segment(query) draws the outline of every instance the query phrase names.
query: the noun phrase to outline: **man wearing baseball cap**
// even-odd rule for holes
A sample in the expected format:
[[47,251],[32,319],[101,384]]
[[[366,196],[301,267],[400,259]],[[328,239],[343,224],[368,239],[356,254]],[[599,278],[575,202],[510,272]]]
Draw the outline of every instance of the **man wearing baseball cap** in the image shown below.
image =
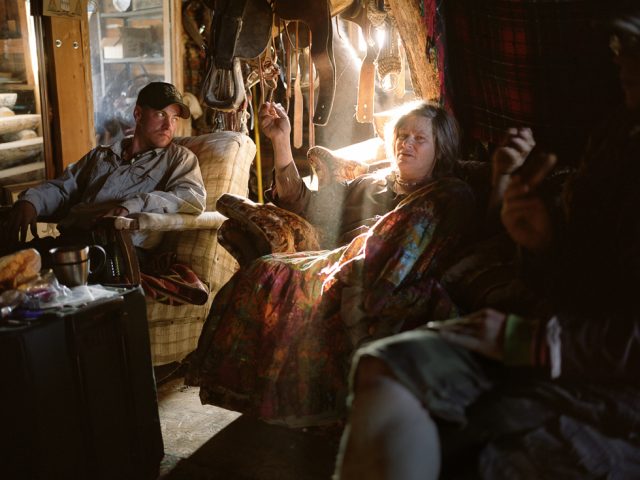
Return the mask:
[[[22,192],[10,213],[6,228],[2,229],[6,237],[1,250],[12,251],[25,241],[28,228],[36,236],[36,223],[39,216],[59,219],[58,226],[61,236],[57,243],[77,242],[87,235],[98,218],[106,216],[126,216],[137,212],[198,214],[205,209],[206,193],[197,158],[191,151],[172,142],[179,118],[189,119],[190,113],[179,92],[171,83],[153,82],[145,86],[139,93],[133,114],[136,124],[134,134],[111,145],[96,147],[77,162],[69,165],[59,177]],[[137,234],[133,238],[134,245],[149,248],[159,241],[159,237]]]

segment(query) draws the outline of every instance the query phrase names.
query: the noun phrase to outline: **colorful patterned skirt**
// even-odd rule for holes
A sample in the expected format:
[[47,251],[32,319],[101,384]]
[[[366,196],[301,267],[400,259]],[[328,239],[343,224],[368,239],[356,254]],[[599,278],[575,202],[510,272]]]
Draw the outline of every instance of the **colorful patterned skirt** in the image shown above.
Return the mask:
[[474,200],[465,183],[441,180],[425,186],[405,199],[392,211],[380,219],[370,230],[347,245],[334,250],[270,255],[260,258],[245,269],[241,269],[216,296],[196,350],[190,358],[187,383],[200,386],[200,397],[203,402],[256,416],[268,421],[295,426],[302,426],[336,421],[344,414],[346,405],[347,379],[352,354],[358,346],[368,341],[418,326],[431,320],[449,318],[458,312],[437,280],[443,264],[471,222]]

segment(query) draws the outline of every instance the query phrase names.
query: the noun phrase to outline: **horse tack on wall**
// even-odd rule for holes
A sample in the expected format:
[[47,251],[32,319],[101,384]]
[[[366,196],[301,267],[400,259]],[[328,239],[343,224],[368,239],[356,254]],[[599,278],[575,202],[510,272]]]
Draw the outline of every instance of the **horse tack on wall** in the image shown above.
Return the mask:
[[[241,60],[246,60],[258,57],[266,50],[271,37],[272,9],[267,0],[217,0],[214,5],[212,26],[209,30],[209,39],[207,51],[207,71],[202,88],[203,97],[207,105],[219,111],[236,111],[245,100],[245,91],[241,64]],[[248,23],[244,18],[251,19]]]
[[203,97],[207,105],[217,110],[226,111],[236,111],[245,100],[245,89],[242,72],[241,60],[249,60],[260,56],[266,51],[270,43],[275,19],[279,28],[280,21],[302,21],[308,26],[312,38],[310,51],[319,79],[319,91],[312,123],[319,125],[326,125],[330,115],[335,94],[335,66],[332,47],[331,17],[345,10],[354,0],[216,0],[214,7],[214,12],[208,45],[207,72],[203,85]]

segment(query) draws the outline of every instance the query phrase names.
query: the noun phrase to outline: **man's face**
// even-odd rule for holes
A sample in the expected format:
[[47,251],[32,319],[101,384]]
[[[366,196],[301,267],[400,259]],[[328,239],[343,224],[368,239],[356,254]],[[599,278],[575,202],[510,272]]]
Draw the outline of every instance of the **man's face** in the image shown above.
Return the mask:
[[134,110],[134,117],[136,121],[135,135],[143,145],[149,148],[162,148],[168,146],[172,141],[180,116],[180,110],[177,105],[173,104],[159,110],[148,107],[137,105]]
[[632,35],[614,35],[611,39],[611,46],[616,54],[615,61],[619,67],[619,73],[621,85],[625,96],[625,103],[627,107],[632,110],[640,110],[640,37]]

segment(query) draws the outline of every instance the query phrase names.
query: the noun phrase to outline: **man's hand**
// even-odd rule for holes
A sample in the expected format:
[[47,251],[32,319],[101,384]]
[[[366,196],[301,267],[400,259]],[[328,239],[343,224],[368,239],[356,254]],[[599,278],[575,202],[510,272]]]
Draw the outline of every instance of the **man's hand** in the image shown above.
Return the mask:
[[518,168],[522,166],[525,160],[536,144],[530,128],[509,128],[499,146],[492,155],[492,168],[494,181],[500,176],[512,174]]
[[10,244],[16,243],[16,241],[25,242],[27,237],[27,232],[29,228],[34,237],[38,239],[37,228],[37,212],[33,204],[25,200],[18,200],[13,206],[9,214],[5,232],[3,232]]
[[128,209],[127,209],[123,207],[119,206],[113,208],[104,214],[103,217],[107,217],[118,216],[126,217],[129,213]]
[[489,204],[489,211],[492,212],[500,205],[503,199],[504,193],[509,183],[510,179],[509,175],[522,166],[535,145],[535,141],[531,129],[527,128],[509,128],[499,146],[494,152],[491,158],[492,170],[492,189]]
[[501,213],[502,222],[509,235],[516,243],[533,252],[541,252],[549,247],[553,239],[553,229],[550,215],[543,201],[535,191],[537,187],[552,169],[556,162],[556,155],[548,154],[534,157],[520,170],[512,175],[511,181],[505,191]]
[[286,112],[280,104],[271,102],[265,102],[260,108],[258,114],[259,122],[261,131],[274,143],[281,141],[289,142],[291,130],[291,126]]
[[439,332],[444,339],[451,343],[493,359],[502,361],[504,356],[504,339],[507,315],[501,312],[491,309],[484,309],[467,316],[449,320],[429,322],[426,327]]

